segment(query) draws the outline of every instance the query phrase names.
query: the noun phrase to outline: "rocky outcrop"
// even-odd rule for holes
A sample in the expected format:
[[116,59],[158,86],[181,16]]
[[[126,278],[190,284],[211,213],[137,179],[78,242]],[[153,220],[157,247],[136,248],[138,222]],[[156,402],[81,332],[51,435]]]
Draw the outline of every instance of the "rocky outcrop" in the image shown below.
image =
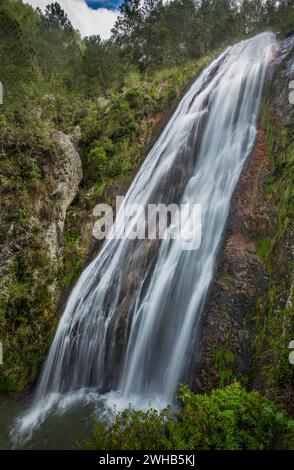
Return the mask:
[[52,138],[57,144],[60,151],[60,157],[57,161],[52,173],[55,183],[55,187],[50,196],[55,201],[56,215],[54,219],[45,230],[44,238],[48,247],[48,252],[53,263],[57,262],[62,253],[62,249],[63,241],[62,237],[67,210],[77,193],[82,177],[82,164],[73,140],[77,146],[79,132],[79,128],[76,128],[74,139],[60,131],[53,131]]

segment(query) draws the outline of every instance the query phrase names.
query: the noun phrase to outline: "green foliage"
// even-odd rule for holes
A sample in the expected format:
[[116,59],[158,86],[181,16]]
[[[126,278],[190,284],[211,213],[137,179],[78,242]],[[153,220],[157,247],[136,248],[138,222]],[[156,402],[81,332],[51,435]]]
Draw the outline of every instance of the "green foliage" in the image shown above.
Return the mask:
[[169,421],[169,410],[167,409],[159,413],[155,410],[151,409],[146,412],[133,410],[130,406],[130,408],[120,413],[114,411],[111,424],[109,425],[104,422],[95,422],[93,429],[93,438],[86,440],[82,445],[89,450],[103,449],[112,450],[151,450],[168,449],[170,445],[166,426]]
[[259,392],[248,392],[237,383],[235,383],[224,388],[214,390],[211,394],[195,395],[186,387],[179,392],[178,398],[183,406],[180,415],[180,419],[170,428],[174,429],[177,440],[177,448],[201,450],[211,449],[224,450],[269,449],[273,444],[275,439],[279,433],[293,427],[293,421],[287,418],[283,412],[275,405],[261,396]]
[[289,351],[288,346],[294,335],[294,300],[292,287],[294,282],[293,271],[293,263],[291,256],[287,256],[287,248],[293,239],[294,227],[293,223],[294,217],[294,148],[292,140],[293,130],[293,124],[286,126],[282,125],[272,106],[276,91],[273,85],[274,81],[269,81],[266,87],[262,113],[262,124],[266,138],[266,151],[270,158],[271,172],[264,182],[264,198],[269,198],[274,211],[271,221],[271,231],[267,237],[260,240],[257,244],[257,253],[264,262],[269,274],[269,286],[267,294],[260,299],[260,307],[258,333],[255,344],[255,363],[260,372],[260,379],[265,389],[275,393],[278,399],[283,401],[283,395],[291,394],[294,383],[294,369],[289,363]]
[[45,13],[45,17],[48,22],[49,25],[57,28],[61,28],[65,29],[72,30],[72,26],[65,12],[57,2],[56,2],[48,5],[47,5]]
[[194,394],[187,386],[182,386],[179,391],[177,397],[180,407],[176,414],[171,414],[170,410],[166,409],[161,412],[150,410],[146,412],[129,409],[119,413],[115,411],[111,422],[98,422],[94,423],[93,436],[83,443],[83,447],[94,450],[192,450],[260,450],[272,448],[277,437],[282,433],[293,435],[294,429],[294,421],[287,417],[280,408],[268,400],[261,396],[259,392],[248,392],[236,382],[224,388],[216,389],[209,395]]
[[42,243],[37,237],[31,236],[28,244],[17,257],[17,261],[10,264],[6,278],[10,284],[1,299],[0,327],[3,334],[2,340],[5,353],[5,366],[0,368],[0,390],[11,392],[22,391],[26,384],[34,380],[43,362],[52,332],[52,328],[55,323],[49,286],[55,275],[51,269],[51,265]]
[[123,86],[126,75],[131,72],[149,73],[163,67],[182,64],[188,61],[197,59],[212,49],[222,47],[227,43],[270,26],[282,30],[290,29],[293,24],[293,0],[282,0],[277,6],[270,0],[265,1],[245,0],[241,2],[234,0],[206,0],[199,3],[192,0],[175,0],[163,4],[162,0],[137,2],[136,0],[125,0],[121,7],[121,14],[114,27],[112,40],[102,41],[98,35],[82,39],[78,32],[74,30],[66,14],[57,2],[48,5],[44,15],[39,9],[35,10],[19,1],[2,0],[0,7],[0,43],[1,79],[4,85],[7,104],[17,101],[21,104],[28,96],[40,99],[46,93],[53,93],[59,99],[76,100],[76,97],[93,98],[105,93],[111,88]]
[[84,258],[79,246],[79,238],[78,234],[73,229],[71,230],[67,227],[64,233],[64,257],[63,276],[61,282],[63,289],[73,285],[77,279],[81,271],[82,267],[84,263]]
[[96,102],[89,101],[85,118],[81,121],[82,133],[82,150],[81,154],[85,173],[84,184],[86,188],[98,184],[101,188],[102,184],[116,177],[128,178],[132,176],[140,163],[143,149],[150,138],[155,127],[154,116],[162,117],[164,112],[168,112],[175,104],[179,98],[185,84],[209,62],[210,57],[205,57],[198,61],[188,63],[183,66],[163,69],[143,77],[139,74],[131,73],[125,77],[123,90],[111,89],[105,96],[101,96]]
[[220,379],[220,383],[222,387],[231,382],[234,375],[232,370],[230,366],[234,363],[235,359],[234,353],[224,346],[220,346],[216,352],[214,358],[214,368],[218,371]]
[[125,52],[136,65],[143,71],[167,64],[178,63],[185,60],[199,57],[207,51],[233,40],[270,28],[275,28],[281,31],[289,29],[293,26],[293,0],[285,0],[278,2],[271,0],[204,0],[200,2],[191,0],[175,0],[165,3],[160,0],[146,0],[142,2],[135,0],[124,0],[120,8],[121,12],[112,31],[115,43],[123,47]]
[[268,259],[268,253],[270,252],[271,248],[271,239],[265,238],[260,240],[259,240],[257,244],[257,248],[256,251],[258,256],[266,263]]
[[33,103],[25,105],[20,115],[17,102],[15,104],[15,114],[10,115],[10,107],[4,109],[7,113],[0,121],[1,148],[0,155],[0,169],[1,187],[0,192],[2,207],[0,214],[0,236],[1,248],[11,254],[6,258],[7,266],[1,271],[1,284],[0,331],[5,357],[5,363],[0,369],[0,391],[21,392],[26,385],[34,380],[43,362],[55,323],[53,312],[51,287],[57,276],[56,270],[49,259],[45,241],[42,237],[42,224],[49,224],[55,217],[55,207],[50,195],[52,191],[51,173],[56,157],[56,149],[50,137],[49,125],[35,110]]

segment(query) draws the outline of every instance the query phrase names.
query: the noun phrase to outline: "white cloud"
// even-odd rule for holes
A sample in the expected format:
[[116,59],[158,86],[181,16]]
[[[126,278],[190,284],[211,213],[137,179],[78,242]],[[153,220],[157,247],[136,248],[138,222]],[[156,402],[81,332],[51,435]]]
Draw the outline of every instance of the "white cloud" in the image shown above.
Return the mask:
[[[103,40],[110,37],[112,28],[118,16],[118,12],[113,11],[103,8],[96,10],[94,10],[88,7],[84,0],[56,0],[60,4],[67,14],[74,28],[79,30],[82,36],[88,36],[94,34],[99,34]],[[24,3],[28,3],[35,8],[38,7],[44,12],[46,6],[54,0],[24,0]]]

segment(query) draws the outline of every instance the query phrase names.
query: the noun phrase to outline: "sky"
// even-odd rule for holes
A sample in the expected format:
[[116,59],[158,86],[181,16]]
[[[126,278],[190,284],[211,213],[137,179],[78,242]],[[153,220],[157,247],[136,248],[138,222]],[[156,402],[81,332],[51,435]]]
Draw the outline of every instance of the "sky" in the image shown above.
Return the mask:
[[82,36],[88,36],[94,34],[99,34],[103,40],[110,37],[111,33],[111,29],[114,25],[119,13],[118,11],[121,0],[22,0],[35,8],[38,7],[44,12],[46,5],[54,1],[57,1],[66,12],[74,28],[79,30]]
[[117,10],[119,9],[119,5],[122,3],[121,0],[86,0],[84,1],[88,4],[87,5],[94,9],[101,8],[106,8],[112,10]]

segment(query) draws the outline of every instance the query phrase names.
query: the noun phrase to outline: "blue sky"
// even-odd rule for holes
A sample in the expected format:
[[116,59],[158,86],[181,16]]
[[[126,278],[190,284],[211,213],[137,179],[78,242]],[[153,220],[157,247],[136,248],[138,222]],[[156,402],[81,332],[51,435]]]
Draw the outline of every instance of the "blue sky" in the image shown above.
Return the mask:
[[92,8],[94,9],[105,8],[111,10],[119,10],[119,7],[122,2],[122,0],[86,0],[87,5]]
[[[82,36],[89,36],[95,34],[99,34],[103,40],[111,37],[111,30],[114,25],[118,15],[119,6],[122,0],[56,0],[60,4],[67,14],[74,28],[79,30]],[[29,4],[35,8],[38,7],[44,11],[50,0],[23,0],[24,2]]]

